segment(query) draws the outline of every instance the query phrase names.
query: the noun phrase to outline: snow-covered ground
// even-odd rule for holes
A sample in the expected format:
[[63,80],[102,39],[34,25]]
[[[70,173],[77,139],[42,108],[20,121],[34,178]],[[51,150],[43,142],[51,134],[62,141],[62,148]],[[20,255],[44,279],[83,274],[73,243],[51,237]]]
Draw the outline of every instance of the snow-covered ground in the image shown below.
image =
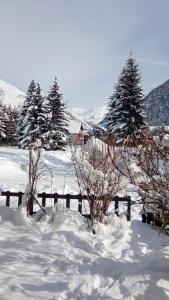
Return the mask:
[[[38,192],[55,193],[64,194],[69,193],[74,194],[78,194],[79,190],[75,176],[75,172],[71,162],[71,151],[69,147],[66,152],[60,151],[49,151],[45,153],[42,157],[40,167],[40,173],[41,169],[44,174],[40,179],[37,186]],[[0,191],[6,191],[17,192],[19,191],[24,192],[26,188],[28,181],[28,152],[29,151],[15,148],[0,147]],[[17,197],[11,197],[11,207],[17,207]],[[77,200],[71,200],[71,207],[77,208],[78,205]],[[4,205],[5,201],[5,197],[0,196],[0,204]],[[52,200],[47,200],[47,205],[52,205]],[[64,200],[58,200],[61,202]]]
[[0,277],[0,299],[4,300],[9,299],[23,300],[30,299],[52,300],[71,299],[93,299],[97,300],[102,299],[124,299],[128,300],[137,299],[159,299],[167,300],[169,296],[169,250],[168,237],[161,235],[146,224],[142,224],[139,220],[135,220],[130,223],[123,218],[121,219],[113,216],[109,218],[107,225],[100,225],[96,227],[97,234],[95,235],[88,231],[86,221],[81,216],[74,212],[62,212],[61,209],[55,217],[55,221],[51,224],[46,221],[39,223],[25,222],[20,220],[22,216],[16,216],[16,213],[7,208],[1,208],[0,213],[2,220],[0,226],[1,230],[0,241],[0,264],[1,268]]
[[[96,300],[102,299],[149,300],[167,300],[169,296],[169,237],[155,230],[148,225],[141,223],[138,212],[140,207],[132,207],[132,222],[127,222],[124,216],[118,217],[111,215],[106,219],[106,225],[97,224],[96,229],[96,235],[92,234],[85,219],[75,211],[67,210],[60,204],[56,211],[48,212],[47,217],[39,223],[25,217],[22,211],[17,212],[9,208],[0,207],[0,300],[12,299],[17,300],[65,300],[87,299]],[[71,165],[70,150],[63,152],[51,152],[44,155],[44,162],[53,176],[48,175],[45,180],[39,183],[38,191],[55,192],[78,192],[74,171]],[[0,148],[0,190],[24,191],[27,178],[26,168],[28,160],[27,151],[7,148]],[[51,215],[54,222],[51,222]]]
[[[45,192],[72,193],[72,192],[76,193],[77,187],[74,174],[74,170],[72,166],[71,159],[71,152],[69,148],[67,151],[51,151],[45,152],[44,156],[42,156],[42,162],[44,169],[46,175],[39,181],[38,186],[38,192]],[[0,147],[0,189],[2,190],[21,191],[25,191],[25,187],[27,182],[28,176],[28,151],[16,148]]]

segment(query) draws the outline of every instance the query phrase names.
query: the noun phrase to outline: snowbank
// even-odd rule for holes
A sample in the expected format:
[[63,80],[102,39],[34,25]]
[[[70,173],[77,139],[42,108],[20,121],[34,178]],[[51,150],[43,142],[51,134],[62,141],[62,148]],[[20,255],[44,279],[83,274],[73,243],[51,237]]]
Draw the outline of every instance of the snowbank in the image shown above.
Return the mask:
[[[169,249],[168,236],[159,233],[146,224],[142,224],[137,218],[140,207],[132,207],[133,222],[127,222],[124,217],[120,218],[112,214],[105,218],[105,224],[95,224],[95,236],[88,229],[88,221],[78,213],[59,205],[55,208],[48,208],[46,215],[37,223],[38,214],[31,218],[27,218],[24,209],[16,210],[6,207],[0,207],[0,264],[1,268],[0,277],[0,299],[6,300],[10,299],[17,300],[106,300],[148,300],[152,299],[169,300],[169,278],[168,274],[169,266]],[[0,148],[0,155],[1,159],[0,163],[1,167],[0,177],[1,189],[18,191],[25,190],[26,175],[25,166],[27,162],[27,151],[15,149]],[[76,188],[74,173],[71,167],[70,154],[69,150],[64,153],[49,152],[45,154],[44,163],[53,170],[53,192],[75,192]],[[51,192],[51,176],[39,185],[39,191]],[[125,187],[131,190],[132,200],[137,199],[130,187]]]
[[[128,300],[145,299],[143,300],[156,299],[164,300],[168,299],[169,291],[168,269],[169,265],[168,260],[169,254],[168,237],[162,235],[160,236],[146,224],[136,221],[131,223],[127,222],[125,218],[119,218],[113,214],[105,218],[106,224],[96,224],[95,229],[97,234],[93,235],[88,229],[86,220],[78,213],[67,209],[63,211],[63,207],[57,206],[55,209],[51,208],[47,209],[47,214],[38,222],[32,219],[23,225],[23,220],[25,216],[22,210],[18,212],[9,208],[0,208],[0,215],[1,219],[0,226],[1,230],[0,241],[0,263],[2,272],[0,272],[0,299],[28,300],[64,300],[93,299],[97,300],[106,299],[119,299]],[[18,223],[16,224],[16,218],[18,218]]]

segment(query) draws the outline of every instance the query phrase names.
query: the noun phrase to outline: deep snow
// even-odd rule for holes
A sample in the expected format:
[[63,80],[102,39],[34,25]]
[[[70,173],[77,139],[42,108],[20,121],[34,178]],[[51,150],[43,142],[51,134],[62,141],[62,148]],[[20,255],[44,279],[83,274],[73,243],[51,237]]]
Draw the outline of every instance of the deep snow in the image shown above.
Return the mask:
[[[169,298],[169,237],[152,228],[148,225],[141,223],[139,215],[139,207],[132,207],[132,222],[127,222],[124,216],[119,218],[111,214],[106,220],[106,225],[96,224],[97,235],[93,235],[88,228],[86,220],[75,211],[63,209],[61,202],[56,212],[49,208],[47,216],[38,224],[32,219],[27,219],[22,211],[17,212],[9,208],[0,207],[0,300],[12,299],[19,300],[35,299],[40,300],[88,299],[95,300],[103,299],[148,300],[165,300]],[[23,150],[4,148],[0,148],[0,189],[13,191],[24,190],[27,178],[26,172],[27,158],[27,151]],[[52,191],[65,192],[74,192],[78,191],[70,157],[70,150],[63,153],[57,152],[45,153],[44,160],[46,166],[52,168],[53,176]],[[45,181],[39,182],[39,191],[51,191],[51,179],[49,175]]]
[[[0,278],[0,299],[6,300],[11,298],[16,300],[37,299],[45,300],[50,299],[56,300],[67,299],[93,299],[97,300],[102,299],[123,299],[127,300],[138,299],[168,299],[169,295],[169,279],[168,266],[169,252],[168,237],[161,235],[150,227],[137,220],[128,223],[125,218],[119,218],[115,216],[110,216],[107,225],[96,225],[97,234],[93,235],[87,228],[86,220],[77,213],[69,211],[63,213],[61,209],[55,217],[55,220],[53,224],[48,223],[48,219],[38,223],[26,222],[19,216],[8,208],[0,208],[0,215],[6,215],[6,220],[1,220],[0,250],[0,263],[1,267]],[[10,221],[7,219],[10,214]]]
[[[42,158],[42,162],[46,175],[42,178],[38,184],[38,191],[51,192],[66,193],[71,192],[77,192],[77,187],[76,182],[74,174],[74,170],[71,163],[71,152],[69,148],[66,152],[58,151],[59,152],[52,151],[45,152]],[[4,147],[0,147],[0,170],[1,168],[0,177],[0,189],[3,190],[20,191],[24,191],[27,182],[28,158],[28,151],[26,150]]]

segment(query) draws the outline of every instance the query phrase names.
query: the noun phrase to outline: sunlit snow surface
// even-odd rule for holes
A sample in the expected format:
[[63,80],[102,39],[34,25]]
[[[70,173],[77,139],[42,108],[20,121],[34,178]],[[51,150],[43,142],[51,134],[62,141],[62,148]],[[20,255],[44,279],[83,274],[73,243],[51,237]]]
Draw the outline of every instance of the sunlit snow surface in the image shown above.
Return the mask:
[[5,105],[11,105],[13,107],[17,107],[23,104],[24,100],[25,100],[25,96],[24,92],[23,92],[12,85],[2,80],[0,80],[0,102],[1,102]]
[[[148,300],[169,299],[169,237],[164,235],[153,229],[149,225],[141,223],[138,212],[140,208],[132,207],[132,222],[127,222],[124,215],[119,218],[111,214],[106,220],[106,225],[96,224],[96,236],[89,231],[87,221],[75,211],[65,210],[61,202],[56,211],[49,207],[46,217],[39,224],[31,219],[27,219],[23,213],[4,207],[0,207],[0,300],[6,300],[10,299],[19,300],[35,299],[40,300],[87,299],[96,300],[103,299]],[[26,171],[28,159],[27,151],[7,148],[0,148],[0,188],[4,190],[19,191],[24,189],[27,178]],[[63,153],[50,152],[45,154],[44,161],[53,173],[52,182],[52,191],[74,193],[78,190],[70,157],[70,150]],[[51,191],[51,176],[39,183],[39,190],[49,192]]]
[[[67,151],[50,151],[46,152],[42,157],[41,162],[42,167],[45,174],[41,179],[38,184],[38,191],[40,192],[44,191],[45,192],[56,192],[61,193],[65,192],[66,193],[74,191],[75,187],[74,186],[75,177],[74,176],[74,170],[72,166],[71,159],[71,152],[69,148]],[[25,191],[25,185],[27,181],[28,159],[28,152],[29,151],[15,148],[0,147],[0,166],[1,170],[0,175],[0,186],[1,190],[21,191]]]

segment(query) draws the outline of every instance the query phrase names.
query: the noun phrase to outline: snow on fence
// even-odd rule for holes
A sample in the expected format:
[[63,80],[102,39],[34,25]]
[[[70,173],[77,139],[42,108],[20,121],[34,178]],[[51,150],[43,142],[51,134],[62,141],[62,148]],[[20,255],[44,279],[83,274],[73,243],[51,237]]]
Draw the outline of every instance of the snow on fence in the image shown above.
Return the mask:
[[[61,199],[65,200],[66,202],[65,201],[66,208],[70,208],[70,204],[71,200],[77,200],[78,202],[78,211],[85,216],[90,217],[90,214],[85,214],[82,212],[82,208],[83,200],[90,200],[91,202],[91,208],[92,206],[92,202],[96,200],[91,196],[89,197],[85,195],[79,194],[73,195],[69,194],[47,193],[43,192],[38,194],[38,198],[41,198],[41,202],[43,207],[47,207],[47,199],[49,199],[53,200],[53,205],[54,205]],[[115,196],[112,200],[114,203],[115,212],[118,217],[119,213],[119,202],[123,202],[127,203],[127,212],[126,216],[128,221],[132,220],[131,219],[131,198],[132,197],[128,196],[123,197]],[[9,207],[11,206],[11,202],[13,202],[13,197],[17,198],[17,206],[19,206],[22,202],[22,198],[24,194],[23,192],[13,192],[7,191],[5,192],[1,192],[1,196],[6,198],[4,199],[6,199],[5,205]],[[34,213],[34,209],[32,207],[32,214]],[[104,200],[98,198],[97,200],[102,201]]]

